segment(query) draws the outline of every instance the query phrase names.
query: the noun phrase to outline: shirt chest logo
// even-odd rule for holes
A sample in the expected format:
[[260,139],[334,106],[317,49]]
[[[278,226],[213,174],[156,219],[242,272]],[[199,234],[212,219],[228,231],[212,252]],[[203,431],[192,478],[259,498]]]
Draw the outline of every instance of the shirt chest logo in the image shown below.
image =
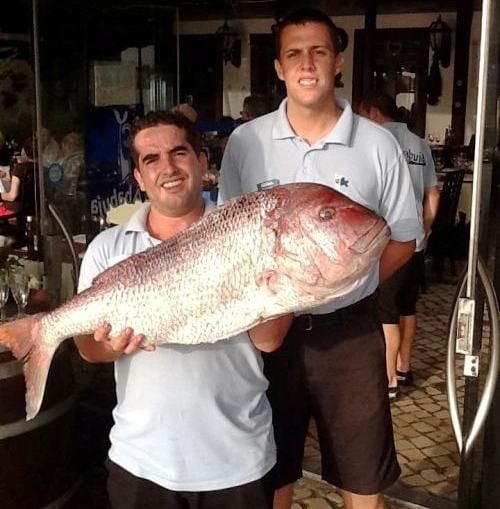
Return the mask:
[[349,186],[349,181],[345,176],[339,175],[335,175],[334,178],[334,184],[336,188],[348,188]]

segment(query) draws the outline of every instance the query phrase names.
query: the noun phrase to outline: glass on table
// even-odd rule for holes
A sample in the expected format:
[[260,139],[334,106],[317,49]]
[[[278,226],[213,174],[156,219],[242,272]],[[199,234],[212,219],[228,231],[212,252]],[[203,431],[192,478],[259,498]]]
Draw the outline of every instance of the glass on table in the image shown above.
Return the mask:
[[9,291],[9,286],[8,273],[6,269],[0,269],[0,323],[6,321],[5,306],[8,299]]
[[26,307],[28,302],[29,292],[29,276],[22,272],[14,271],[9,274],[9,286],[15,301],[17,305],[18,312],[17,313],[17,318],[24,316]]

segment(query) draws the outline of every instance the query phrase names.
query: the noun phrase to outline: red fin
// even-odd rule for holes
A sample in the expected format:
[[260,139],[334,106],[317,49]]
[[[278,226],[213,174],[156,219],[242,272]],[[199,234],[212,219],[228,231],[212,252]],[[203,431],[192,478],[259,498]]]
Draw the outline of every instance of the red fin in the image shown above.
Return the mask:
[[33,419],[38,412],[42,402],[49,369],[54,354],[59,344],[45,344],[40,334],[39,322],[44,314],[41,313],[7,323],[0,327],[0,342],[8,347],[17,359],[22,359],[24,363],[23,369],[26,383],[26,406],[27,420]]

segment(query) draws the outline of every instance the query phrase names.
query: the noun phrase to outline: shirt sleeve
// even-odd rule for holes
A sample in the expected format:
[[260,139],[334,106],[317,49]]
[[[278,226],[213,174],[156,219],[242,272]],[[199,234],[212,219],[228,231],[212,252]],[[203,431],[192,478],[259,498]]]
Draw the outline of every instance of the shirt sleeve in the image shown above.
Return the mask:
[[391,238],[396,241],[405,242],[420,238],[423,228],[422,221],[418,214],[415,196],[408,167],[401,150],[399,150],[398,158],[388,170],[384,177],[383,190],[380,205],[380,212],[387,222],[391,230]]
[[239,196],[243,194],[240,175],[240,169],[238,164],[236,155],[238,150],[237,144],[238,146],[237,132],[234,132],[230,137],[226,146],[222,160],[221,166],[221,170],[219,178],[219,184],[218,203],[219,205],[234,197]]
[[89,245],[83,259],[81,264],[78,285],[78,294],[91,286],[94,279],[101,273],[108,268],[107,257],[105,253],[104,244],[102,241],[102,235],[106,232],[104,232],[94,239]]

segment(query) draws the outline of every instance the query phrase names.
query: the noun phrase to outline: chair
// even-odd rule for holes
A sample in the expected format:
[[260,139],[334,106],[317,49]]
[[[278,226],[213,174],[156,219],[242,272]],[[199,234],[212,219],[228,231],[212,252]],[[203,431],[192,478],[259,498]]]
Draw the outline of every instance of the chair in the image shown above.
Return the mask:
[[[455,261],[463,254],[463,246],[459,245],[464,242],[461,237],[459,224],[457,224],[457,211],[465,170],[455,170],[447,173],[445,177],[444,183],[441,191],[439,205],[428,242],[426,254],[432,256],[432,266],[438,282],[442,281],[444,262],[446,258],[450,259],[452,275],[456,275]],[[461,214],[462,229],[465,229],[465,216]]]

